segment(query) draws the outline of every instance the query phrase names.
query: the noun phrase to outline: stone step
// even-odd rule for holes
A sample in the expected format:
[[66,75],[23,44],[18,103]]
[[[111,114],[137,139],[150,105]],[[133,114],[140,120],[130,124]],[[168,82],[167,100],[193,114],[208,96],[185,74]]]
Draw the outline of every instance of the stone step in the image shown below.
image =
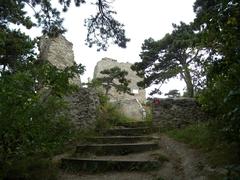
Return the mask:
[[153,132],[154,130],[153,128],[147,127],[139,127],[135,128],[115,128],[109,129],[103,133],[105,134],[103,135],[116,135],[116,136],[120,135],[124,136],[127,135],[131,136],[138,135],[140,136],[145,134],[149,134]]
[[110,158],[112,159],[98,158],[94,159],[82,158],[63,158],[62,161],[62,165],[61,163],[62,168],[68,171],[74,171],[72,172],[81,171],[94,172],[115,171],[141,171],[154,170],[159,168],[161,164],[161,162],[156,160],[125,160]]
[[100,143],[104,144],[105,143],[117,144],[124,143],[135,143],[143,141],[148,141],[159,140],[159,138],[158,137],[148,136],[104,136],[100,137],[88,137],[85,139],[89,142]]
[[123,123],[118,123],[118,126],[129,127],[130,128],[143,127],[147,127],[151,126],[151,123],[147,121],[134,121],[130,122],[123,122],[125,123],[121,122]]
[[158,144],[157,143],[149,142],[145,142],[141,143],[135,143],[117,144],[98,144],[82,145],[78,145],[76,148],[76,155],[85,155],[89,154],[102,155],[125,155],[130,153],[134,153],[146,151],[154,150],[158,148]]

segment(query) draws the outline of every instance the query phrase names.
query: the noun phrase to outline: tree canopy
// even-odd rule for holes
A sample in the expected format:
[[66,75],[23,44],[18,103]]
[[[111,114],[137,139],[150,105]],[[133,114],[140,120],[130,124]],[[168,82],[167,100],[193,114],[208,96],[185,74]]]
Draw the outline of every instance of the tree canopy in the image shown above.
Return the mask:
[[145,86],[147,87],[153,84],[162,84],[167,80],[171,78],[175,77],[179,75],[185,81],[187,88],[187,92],[190,97],[193,97],[194,93],[194,89],[198,86],[200,79],[197,78],[200,74],[199,68],[201,60],[202,55],[197,47],[197,37],[194,32],[191,26],[181,22],[181,25],[173,25],[174,29],[171,34],[167,34],[160,40],[155,41],[154,39],[150,38],[144,41],[140,55],[142,62],[135,63],[132,67],[133,70],[137,71],[137,74],[144,78],[144,81],[139,83],[140,86]]
[[131,90],[128,86],[130,82],[126,77],[128,74],[128,72],[124,70],[122,70],[118,67],[117,66],[109,69],[106,69],[100,72],[103,76],[101,77],[95,78],[97,79],[93,80],[99,82],[99,86],[100,84],[105,90],[105,95],[109,95],[109,92],[111,88],[115,88],[116,91],[120,93],[126,93],[131,94]]
[[174,89],[172,90],[171,90],[167,93],[165,93],[165,97],[166,95],[170,98],[175,98],[180,96],[180,94],[178,90]]
[[240,83],[239,79],[240,75],[240,13],[240,3],[236,0],[227,0],[229,1],[221,0],[214,1],[208,0],[197,0],[194,5],[194,10],[196,13],[196,18],[194,22],[195,26],[195,29],[201,32],[201,44],[209,49],[210,53],[208,58],[209,64],[207,75],[207,87],[202,92],[200,96],[200,101],[207,110],[216,116],[218,129],[228,140],[232,141],[239,142],[240,138],[239,134],[240,128],[239,118],[240,116]]
[[[10,29],[8,24],[22,25],[29,29],[34,26],[38,26],[42,28],[43,34],[47,34],[50,36],[56,36],[65,32],[66,30],[62,25],[63,19],[59,10],[52,5],[51,1],[45,0],[32,0],[34,1],[26,0],[14,0],[10,1],[6,0],[2,0],[0,4],[0,26],[2,30]],[[117,21],[114,17],[115,11],[113,11],[111,7],[109,2],[105,0],[96,0],[96,2],[89,4],[97,6],[97,10],[96,14],[85,20],[85,25],[87,28],[88,32],[86,40],[86,44],[90,47],[94,45],[98,46],[98,50],[107,50],[110,39],[115,44],[121,47],[126,47],[126,43],[131,39],[126,38],[125,34],[124,25]],[[71,0],[59,0],[60,5],[63,7],[62,11],[64,12],[68,10],[72,2]],[[28,15],[25,9],[26,6],[30,6],[34,12],[34,18]],[[75,0],[74,2],[76,6],[82,6],[90,1],[80,0]],[[34,19],[37,20],[36,24]]]

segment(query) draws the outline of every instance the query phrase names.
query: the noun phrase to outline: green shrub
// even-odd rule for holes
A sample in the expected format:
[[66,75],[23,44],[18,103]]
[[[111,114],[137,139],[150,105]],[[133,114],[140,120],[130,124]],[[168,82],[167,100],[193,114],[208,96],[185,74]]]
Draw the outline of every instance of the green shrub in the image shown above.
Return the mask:
[[[240,70],[240,65],[234,64],[229,67],[227,74],[212,74],[213,78],[209,83],[208,87],[203,90],[198,96],[198,100],[205,110],[214,118],[212,123],[215,127],[221,137],[230,142],[239,143],[240,141],[240,103],[239,105],[240,99],[240,90],[239,79],[240,73],[239,68]],[[216,71],[219,69],[213,69]]]
[[24,157],[26,158],[22,159],[15,160],[15,162],[8,164],[7,171],[4,172],[3,179],[12,179],[37,180],[56,180],[58,174],[57,167],[53,166],[50,159],[43,158],[39,157]]
[[[35,65],[30,63],[21,67],[14,73],[7,71],[1,73],[0,80],[0,180],[5,175],[9,175],[8,172],[16,167],[16,171],[22,164],[25,169],[25,162],[22,161],[28,157],[44,156],[49,157],[63,147],[63,145],[73,137],[74,133],[74,129],[70,122],[67,109],[68,106],[63,97],[77,88],[69,84],[68,79],[74,76],[73,69],[67,68],[64,70],[59,70],[49,64],[41,64]],[[35,161],[29,161],[27,164],[31,163]]]

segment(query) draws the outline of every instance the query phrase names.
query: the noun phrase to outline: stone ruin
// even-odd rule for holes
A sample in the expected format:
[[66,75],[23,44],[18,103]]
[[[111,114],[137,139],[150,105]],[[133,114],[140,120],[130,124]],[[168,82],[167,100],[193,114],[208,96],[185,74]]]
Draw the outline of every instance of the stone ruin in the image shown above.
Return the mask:
[[[69,109],[72,121],[77,128],[94,128],[95,123],[97,114],[97,111],[99,103],[99,99],[97,93],[91,89],[81,87],[81,82],[79,76],[75,76],[75,78],[71,79],[70,82],[79,86],[80,88],[77,92],[72,95],[64,98],[69,102]],[[74,55],[72,47],[73,47],[72,43],[67,40],[63,35],[59,35],[58,37],[50,38],[46,36],[42,36],[39,43],[40,59],[44,61],[47,60],[53,65],[60,69],[64,69],[66,67],[74,65]]]
[[[203,121],[208,118],[201,110],[201,109],[194,99],[184,98],[177,98],[175,99],[168,98],[164,99],[155,99],[153,102],[153,125],[160,126],[163,128],[179,128],[199,121]],[[132,64],[128,63],[120,63],[113,59],[108,58],[104,58],[96,64],[94,73],[94,77],[102,77],[101,70],[108,69],[117,66],[124,70],[128,71],[127,79],[131,80],[130,86],[133,96],[126,94],[120,94],[113,89],[110,92],[111,96],[110,97],[111,101],[117,104],[120,110],[129,117],[138,120],[142,120],[144,116],[145,111],[141,104],[146,102],[145,89],[138,89],[137,82],[143,80],[138,77],[134,71],[130,68]],[[79,128],[93,128],[96,120],[98,106],[99,104],[99,99],[97,94],[94,90],[80,87],[79,91],[65,99],[69,102],[70,113],[74,124]],[[60,35],[54,38],[49,38],[46,36],[41,37],[39,45],[40,55],[40,59],[47,60],[52,64],[61,69],[74,64],[74,54],[72,48],[72,43],[67,40],[64,36]],[[75,77],[72,81],[74,84],[81,85],[80,77]]]
[[128,72],[127,79],[131,80],[129,86],[131,90],[131,92],[135,95],[131,95],[124,93],[120,93],[120,94],[113,88],[110,89],[109,94],[110,101],[116,103],[120,106],[120,110],[127,116],[133,119],[140,120],[142,120],[146,114],[144,109],[141,103],[145,103],[146,99],[146,94],[145,89],[141,89],[137,86],[137,82],[141,81],[142,79],[136,75],[136,72],[132,71],[130,67],[132,66],[132,64],[127,62],[128,63],[116,62],[118,61],[110,58],[104,58],[98,62],[95,67],[94,72],[94,78],[101,77],[105,76],[99,72],[104,71],[102,70],[109,69],[117,66],[118,67],[122,70],[126,70]]
[[[59,36],[50,38],[51,37],[46,36],[46,35],[41,37],[39,43],[40,59],[44,61],[46,60],[50,62],[53,65],[60,69],[65,69],[63,68],[68,67],[74,65],[75,62],[74,59],[73,44],[67,40],[64,36],[60,34]],[[76,75],[73,79],[70,80],[70,82],[79,86],[81,85],[81,83],[80,76]]]

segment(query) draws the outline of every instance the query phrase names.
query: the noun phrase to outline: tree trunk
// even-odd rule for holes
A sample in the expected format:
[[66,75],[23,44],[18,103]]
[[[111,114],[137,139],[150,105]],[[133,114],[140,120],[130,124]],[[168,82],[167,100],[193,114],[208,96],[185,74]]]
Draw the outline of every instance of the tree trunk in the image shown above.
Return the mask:
[[105,95],[105,96],[109,96],[108,95],[110,88],[106,88]]
[[3,72],[5,72],[6,66],[6,64],[4,64],[3,67]]
[[105,90],[105,95],[108,96],[109,95],[109,91],[111,88],[110,82],[109,84],[108,82],[105,88],[106,92]]
[[184,70],[183,75],[184,73],[184,80],[186,84],[187,88],[187,93],[189,97],[193,97],[194,95],[194,90],[192,80],[192,76],[191,78],[190,72],[187,66],[186,68],[185,66]]

